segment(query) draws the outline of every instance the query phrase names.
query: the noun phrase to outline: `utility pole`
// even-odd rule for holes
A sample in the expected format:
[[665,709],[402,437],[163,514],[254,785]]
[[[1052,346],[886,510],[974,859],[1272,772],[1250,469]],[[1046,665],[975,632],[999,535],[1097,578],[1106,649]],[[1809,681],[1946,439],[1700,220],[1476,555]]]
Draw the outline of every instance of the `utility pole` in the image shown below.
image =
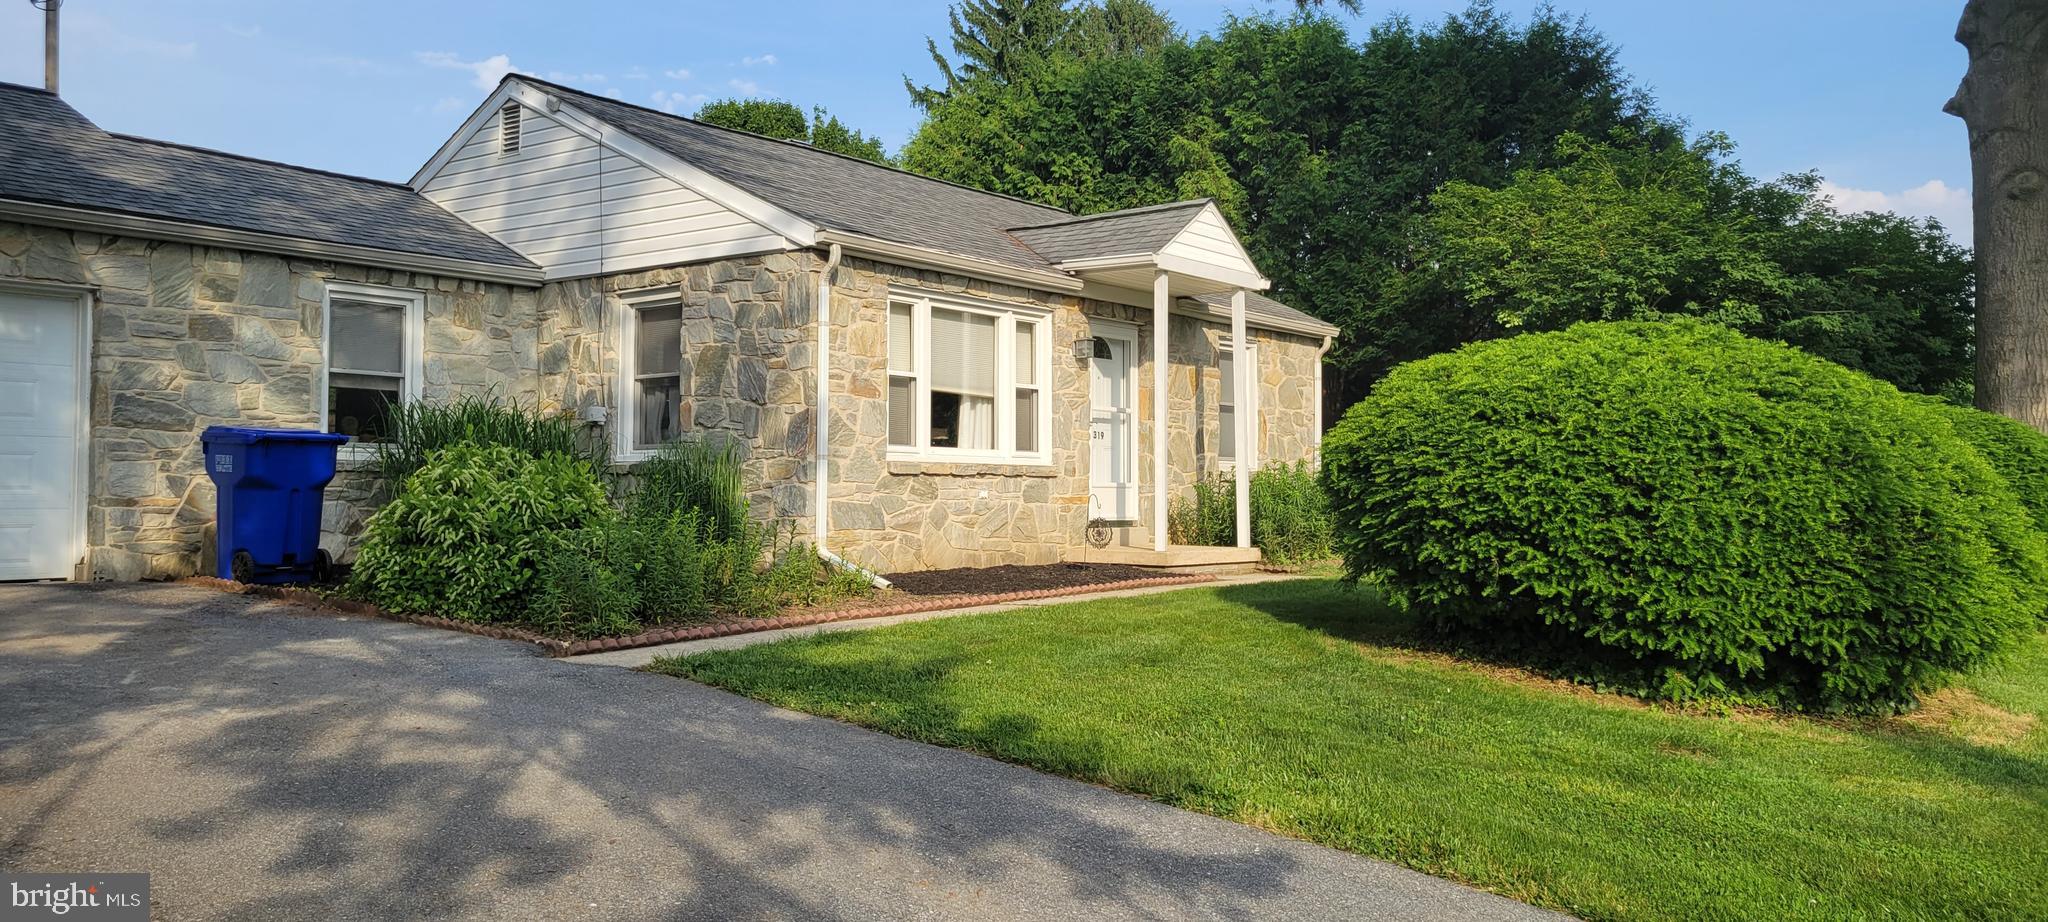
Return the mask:
[[63,0],[31,0],[31,4],[45,12],[45,88],[52,94],[58,94],[59,62],[59,8]]

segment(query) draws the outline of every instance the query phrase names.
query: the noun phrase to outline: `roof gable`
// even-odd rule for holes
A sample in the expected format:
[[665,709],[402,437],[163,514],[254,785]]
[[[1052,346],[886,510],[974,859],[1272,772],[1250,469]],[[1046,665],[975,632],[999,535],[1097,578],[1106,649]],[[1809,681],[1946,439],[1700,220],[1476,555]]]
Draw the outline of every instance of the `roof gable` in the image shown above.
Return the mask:
[[58,97],[35,88],[0,83],[0,177],[0,199],[335,245],[460,261],[531,272],[533,265],[500,243],[401,185],[164,142],[104,132]]

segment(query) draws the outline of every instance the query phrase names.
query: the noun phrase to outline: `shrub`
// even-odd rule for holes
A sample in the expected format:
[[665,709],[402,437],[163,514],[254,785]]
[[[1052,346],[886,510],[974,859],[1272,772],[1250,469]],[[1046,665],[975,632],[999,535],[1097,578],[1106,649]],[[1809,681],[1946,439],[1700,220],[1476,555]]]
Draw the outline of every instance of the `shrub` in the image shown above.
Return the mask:
[[2043,542],[2013,494],[1935,407],[1906,398],[1890,386],[1790,348],[1693,322],[1584,324],[1568,330],[1481,343],[1399,367],[1349,413],[1324,442],[1324,479],[1350,575],[1381,580],[1394,598],[1445,630],[1536,641],[1587,676],[1665,697],[1728,696],[1825,709],[1879,709],[1907,704],[1915,693],[1988,658],[2037,621],[2045,603]]
[[[1298,566],[1333,556],[1333,529],[1327,502],[1311,468],[1306,461],[1292,464],[1272,464],[1255,471],[1249,484],[1252,543],[1263,551],[1266,562],[1281,567]],[[1187,495],[1174,497],[1169,509],[1169,542],[1197,546],[1233,546],[1236,542],[1235,482],[1231,475],[1218,475],[1195,481]]]
[[2048,436],[2026,425],[1999,415],[1942,401],[1928,402],[1943,409],[1959,435],[1972,444],[1991,467],[2002,476],[2031,515],[2037,529],[2048,531]]
[[1214,476],[1197,480],[1186,495],[1175,495],[1169,504],[1168,529],[1170,543],[1193,546],[1227,546],[1235,544],[1235,515],[1234,484],[1220,477]]
[[620,519],[565,534],[541,558],[526,613],[527,620],[544,631],[587,637],[631,633],[640,626],[641,597],[628,569],[619,566],[621,523]]
[[606,440],[590,433],[569,414],[544,414],[535,409],[500,400],[496,395],[466,395],[445,403],[414,400],[390,405],[384,425],[387,438],[373,443],[378,478],[395,487],[424,465],[431,454],[459,443],[507,447],[531,459],[556,454],[581,460],[601,475],[608,471],[610,460]]
[[477,622],[519,617],[537,569],[567,532],[602,522],[613,513],[589,463],[556,452],[533,458],[509,446],[460,442],[429,454],[424,465],[400,483],[392,501],[371,517],[353,572],[359,591],[383,607],[397,611],[428,613]]
[[1254,473],[1249,486],[1250,512],[1253,543],[1260,548],[1267,563],[1283,567],[1300,566],[1334,556],[1334,525],[1331,519],[1327,500],[1312,468],[1305,460],[1290,464],[1273,464],[1262,467]]
[[634,466],[632,505],[638,513],[657,518],[686,513],[699,514],[712,537],[722,540],[738,537],[749,523],[749,509],[739,457],[733,443],[706,439],[685,439],[665,443],[654,457]]

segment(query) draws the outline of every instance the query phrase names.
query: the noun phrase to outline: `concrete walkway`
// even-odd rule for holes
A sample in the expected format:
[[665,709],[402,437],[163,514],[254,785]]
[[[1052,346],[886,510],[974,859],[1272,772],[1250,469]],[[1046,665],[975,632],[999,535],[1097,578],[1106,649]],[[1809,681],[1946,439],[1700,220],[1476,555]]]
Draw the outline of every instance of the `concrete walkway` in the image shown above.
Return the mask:
[[685,681],[621,669],[592,669],[535,656],[528,646],[398,623],[310,614],[281,603],[182,585],[85,584],[0,587],[0,867],[14,871],[151,872],[157,919],[973,919],[1528,919],[1542,916],[1524,905],[1402,869],[975,756],[800,715]]
[[1019,601],[820,624],[566,657],[563,661],[577,664],[637,668],[648,664],[658,657],[678,656],[714,650],[736,649],[785,639],[822,633],[869,629],[902,623],[1089,601],[1100,599],[1141,596],[1184,590],[1260,583],[1303,578],[1305,573],[1249,573],[1224,575],[1211,582],[1144,587]]

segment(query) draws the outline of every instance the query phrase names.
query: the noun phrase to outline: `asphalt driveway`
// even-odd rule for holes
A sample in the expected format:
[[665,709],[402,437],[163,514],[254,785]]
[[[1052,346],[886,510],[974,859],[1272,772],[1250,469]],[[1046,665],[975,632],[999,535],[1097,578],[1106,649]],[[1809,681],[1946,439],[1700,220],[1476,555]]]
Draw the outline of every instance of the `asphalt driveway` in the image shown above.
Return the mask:
[[382,621],[304,614],[288,605],[182,585],[0,585],[0,869],[152,873],[157,919],[896,918],[1486,918],[1540,918],[1528,907],[1399,868],[959,752],[912,743],[666,677],[540,659],[522,645]]

